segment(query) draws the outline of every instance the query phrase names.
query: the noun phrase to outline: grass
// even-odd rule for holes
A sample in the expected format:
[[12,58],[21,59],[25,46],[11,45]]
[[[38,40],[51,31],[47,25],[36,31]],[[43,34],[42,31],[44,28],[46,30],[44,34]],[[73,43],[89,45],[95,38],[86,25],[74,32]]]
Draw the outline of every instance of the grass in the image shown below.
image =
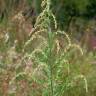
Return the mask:
[[[14,24],[14,23],[10,24],[11,22],[8,24],[10,25],[6,27],[7,33],[3,28],[4,33],[0,33],[1,38],[0,41],[0,96],[91,96],[95,96],[96,92],[95,91],[96,87],[95,82],[96,84],[95,69],[96,67],[94,63],[92,66],[92,61],[94,61],[96,57],[91,53],[85,54],[84,50],[78,45],[72,42],[71,37],[65,32],[58,29],[57,22],[55,17],[50,7],[51,5],[51,0],[43,0],[41,5],[43,10],[41,14],[37,17],[36,22],[34,26],[34,28],[32,28],[31,32],[29,32],[27,37],[23,37],[23,29],[21,28],[21,24],[18,28],[18,23]],[[21,37],[19,33],[19,32],[21,32]]]

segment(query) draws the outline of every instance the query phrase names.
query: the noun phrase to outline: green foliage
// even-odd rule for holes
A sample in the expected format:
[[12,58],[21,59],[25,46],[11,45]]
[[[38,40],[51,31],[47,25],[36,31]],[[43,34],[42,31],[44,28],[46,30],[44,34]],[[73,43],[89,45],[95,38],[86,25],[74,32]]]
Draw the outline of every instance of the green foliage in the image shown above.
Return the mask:
[[[73,17],[74,18],[75,16],[75,19],[79,19],[77,18],[79,17],[84,20],[87,19],[87,20],[92,19],[95,15],[96,12],[95,11],[96,10],[95,5],[95,3],[96,5],[95,0],[70,0],[70,2],[67,0],[52,0],[52,2],[54,13],[55,13],[57,18],[60,25],[59,24],[60,28],[62,28],[66,29],[66,27],[68,27],[70,22],[70,18]],[[92,11],[93,9],[94,11]]]

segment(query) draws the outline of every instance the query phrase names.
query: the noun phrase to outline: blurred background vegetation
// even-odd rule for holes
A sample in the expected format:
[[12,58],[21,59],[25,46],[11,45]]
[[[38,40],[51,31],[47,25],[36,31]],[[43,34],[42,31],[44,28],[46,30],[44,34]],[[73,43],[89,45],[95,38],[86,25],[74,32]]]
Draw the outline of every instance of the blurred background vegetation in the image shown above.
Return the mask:
[[[95,20],[96,16],[96,0],[70,0],[70,2],[67,0],[52,0],[52,9],[54,13],[57,18],[58,24],[59,22],[59,27],[63,29],[64,27],[67,31],[67,27],[68,27],[70,22],[71,22],[73,18],[77,19],[80,18],[84,20],[89,21],[89,20],[94,18]],[[33,7],[35,12],[36,12],[37,16],[41,11],[41,1],[43,0],[0,0],[0,21],[2,21],[6,18],[7,20],[8,16],[12,16],[13,12],[15,13],[17,11],[22,9],[19,8],[24,8],[25,10],[25,7]]]
[[[77,43],[78,41],[79,40],[82,44],[80,45],[85,45],[83,44],[90,46],[89,41],[90,43],[90,34],[92,34],[96,36],[96,4],[96,0],[70,0],[70,2],[67,0],[52,0],[51,7],[53,12],[56,17],[58,25],[58,29],[59,28],[62,30],[64,30],[74,38]],[[42,10],[41,5],[42,0],[0,0],[0,25],[2,26],[4,24],[3,28],[6,24],[6,26],[9,26],[9,23],[14,16],[21,11],[22,11],[22,13],[28,22],[28,19],[33,26],[35,22],[35,20],[38,15]],[[87,31],[85,30],[90,30],[90,32],[85,32]],[[85,34],[87,33],[87,35]],[[87,38],[88,36],[88,40]]]

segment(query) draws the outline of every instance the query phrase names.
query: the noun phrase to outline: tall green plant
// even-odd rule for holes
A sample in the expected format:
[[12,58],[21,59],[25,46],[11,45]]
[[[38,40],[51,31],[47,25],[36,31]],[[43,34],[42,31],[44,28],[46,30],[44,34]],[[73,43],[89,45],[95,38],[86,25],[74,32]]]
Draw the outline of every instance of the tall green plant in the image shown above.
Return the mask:
[[[51,0],[43,0],[41,5],[43,10],[38,17],[37,16],[36,22],[34,27],[29,35],[30,38],[29,39],[24,45],[24,47],[22,51],[24,53],[24,57],[22,57],[20,64],[15,68],[19,69],[18,68],[23,62],[27,62],[26,59],[30,60],[31,59],[34,65],[32,69],[31,70],[30,74],[26,68],[21,72],[17,73],[15,77],[11,80],[10,85],[17,78],[24,75],[24,76],[27,75],[30,82],[37,82],[35,83],[43,86],[39,88],[42,88],[42,96],[64,96],[65,91],[75,87],[73,86],[77,85],[75,83],[76,80],[80,78],[83,79],[84,83],[84,88],[86,89],[86,93],[88,90],[86,77],[84,75],[80,74],[77,72],[75,73],[71,72],[71,68],[72,66],[70,62],[70,60],[75,52],[80,52],[81,55],[83,55],[83,52],[79,45],[73,44],[70,39],[70,38],[65,32],[58,29],[56,19],[50,7],[51,5]],[[36,39],[43,40],[40,43],[35,49],[30,52],[28,51],[32,48],[29,48],[27,47]],[[62,41],[65,46],[62,48],[60,45],[61,41],[59,39],[58,37],[62,38],[59,36],[63,36],[64,41]],[[39,93],[36,91],[37,92],[33,91],[35,92],[31,94],[33,96],[32,94]],[[65,38],[68,41],[66,42],[65,43]],[[51,25],[55,24],[54,25],[54,26]],[[27,48],[29,49],[27,50],[26,50]]]

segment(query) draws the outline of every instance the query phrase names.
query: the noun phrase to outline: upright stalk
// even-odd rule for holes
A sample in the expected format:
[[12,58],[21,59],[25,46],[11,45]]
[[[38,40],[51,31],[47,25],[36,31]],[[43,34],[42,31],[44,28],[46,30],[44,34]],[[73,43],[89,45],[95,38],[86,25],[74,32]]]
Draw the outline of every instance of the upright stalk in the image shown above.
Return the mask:
[[51,23],[50,18],[50,0],[47,0],[47,5],[48,19],[48,44],[49,42],[48,46],[49,44],[49,50],[48,61],[50,73],[50,93],[51,91],[50,96],[54,96],[54,92],[53,83],[53,63],[52,56],[53,58],[52,54],[53,40],[53,34],[51,28],[51,26],[50,21]]
[[54,96],[54,93],[53,88],[54,90],[53,85],[53,62],[52,57],[53,59],[52,52],[52,44],[53,46],[52,42],[53,44],[53,39],[51,29],[50,27],[48,33],[49,31],[48,36],[49,41],[48,39],[49,43],[49,52],[48,61],[50,73],[50,85],[51,95],[49,96]]

